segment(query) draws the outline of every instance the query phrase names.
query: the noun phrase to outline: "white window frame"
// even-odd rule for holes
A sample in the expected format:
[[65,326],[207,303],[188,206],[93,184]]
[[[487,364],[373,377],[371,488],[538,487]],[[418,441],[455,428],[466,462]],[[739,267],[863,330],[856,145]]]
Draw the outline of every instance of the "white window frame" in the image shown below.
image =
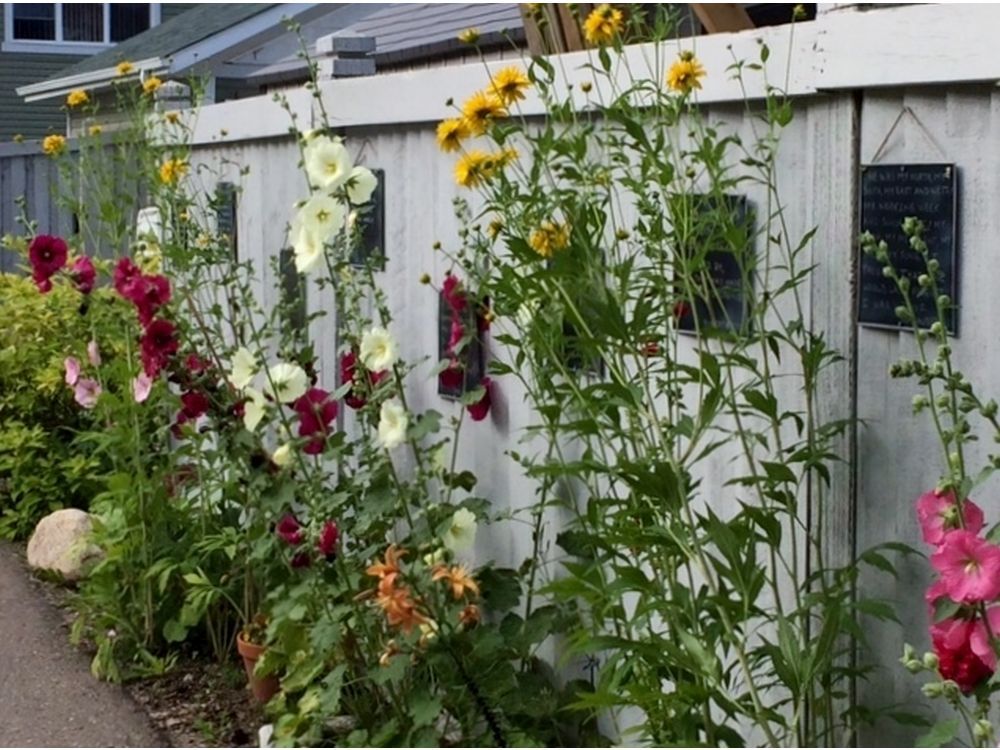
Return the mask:
[[[103,42],[63,41],[62,3],[55,3],[55,40],[17,40],[13,38],[13,3],[4,3],[4,38],[0,46],[1,52],[89,55],[114,47],[117,43],[110,42],[110,7],[113,3],[103,3]],[[161,3],[150,3],[150,28],[161,24]]]

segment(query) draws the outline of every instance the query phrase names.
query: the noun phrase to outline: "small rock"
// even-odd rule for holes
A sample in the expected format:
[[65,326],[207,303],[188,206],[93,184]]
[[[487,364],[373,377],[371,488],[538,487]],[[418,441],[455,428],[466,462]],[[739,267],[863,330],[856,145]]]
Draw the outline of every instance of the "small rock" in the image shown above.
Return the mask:
[[63,509],[50,514],[38,523],[29,541],[27,549],[27,562],[31,568],[57,572],[67,581],[76,581],[84,577],[88,568],[102,555],[101,550],[90,542],[92,523],[89,514],[79,509]]

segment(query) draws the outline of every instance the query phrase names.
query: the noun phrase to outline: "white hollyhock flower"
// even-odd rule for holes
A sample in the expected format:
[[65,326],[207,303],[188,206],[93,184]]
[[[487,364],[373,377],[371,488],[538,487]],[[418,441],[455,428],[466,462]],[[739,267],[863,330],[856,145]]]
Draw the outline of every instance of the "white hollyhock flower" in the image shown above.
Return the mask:
[[234,354],[230,363],[230,370],[229,381],[236,389],[243,389],[250,384],[259,367],[256,357],[245,347],[240,347]]
[[374,327],[363,334],[359,350],[359,357],[366,368],[374,374],[391,368],[398,359],[398,346],[387,330],[381,327]]
[[304,395],[308,387],[308,380],[305,371],[299,366],[293,363],[281,362],[268,369],[269,380],[265,383],[264,390],[265,394],[271,396],[277,403],[289,403]]
[[249,431],[253,432],[264,417],[267,407],[267,401],[262,393],[251,387],[244,387],[244,393],[249,399],[244,405],[243,421],[245,428]]
[[296,269],[300,273],[307,273],[313,269],[322,258],[325,246],[323,240],[313,233],[309,231],[304,227],[300,227],[292,235],[292,244]]
[[454,513],[450,525],[443,535],[443,544],[451,551],[457,553],[471,548],[474,542],[477,529],[476,516],[466,508],[461,508]]
[[392,400],[383,403],[380,412],[380,420],[378,426],[378,439],[382,447],[391,450],[404,442],[408,423],[408,416],[402,405],[398,401]]
[[280,467],[284,467],[291,463],[292,458],[291,445],[288,443],[284,443],[276,449],[272,455],[272,461]]
[[327,136],[318,136],[310,139],[304,150],[304,161],[307,174],[312,185],[327,191],[332,191],[344,184],[350,176],[352,168],[351,160],[347,150],[342,143]]
[[303,228],[311,232],[325,242],[329,240],[344,227],[347,214],[347,209],[342,203],[327,195],[320,193],[315,193],[299,207],[293,220],[292,227],[293,235],[299,229]]
[[351,203],[355,205],[359,205],[367,203],[370,199],[377,186],[377,179],[373,172],[365,167],[355,166],[351,172],[347,184],[347,194]]

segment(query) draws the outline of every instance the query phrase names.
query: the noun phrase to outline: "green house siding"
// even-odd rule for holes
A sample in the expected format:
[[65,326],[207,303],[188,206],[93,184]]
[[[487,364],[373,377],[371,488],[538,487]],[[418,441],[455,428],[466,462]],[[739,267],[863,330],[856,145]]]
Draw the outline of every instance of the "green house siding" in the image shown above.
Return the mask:
[[[85,57],[64,54],[24,53],[0,52],[0,143],[8,142],[17,134],[29,139],[41,138],[50,133],[64,133],[66,128],[66,120],[61,99],[54,99],[26,104],[15,92],[18,87],[38,82],[53,77],[64,69],[81,61]],[[161,24],[196,6],[196,4],[161,4]],[[0,4],[0,41],[4,38],[2,3]]]

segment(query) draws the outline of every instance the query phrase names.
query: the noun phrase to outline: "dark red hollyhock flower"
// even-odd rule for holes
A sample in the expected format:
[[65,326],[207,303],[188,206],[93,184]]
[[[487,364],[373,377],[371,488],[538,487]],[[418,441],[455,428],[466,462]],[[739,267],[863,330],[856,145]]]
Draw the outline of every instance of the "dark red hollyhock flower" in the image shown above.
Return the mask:
[[450,274],[446,276],[442,285],[442,295],[448,305],[456,315],[462,314],[467,306],[467,298],[460,280],[455,276]]
[[294,403],[294,408],[299,417],[299,436],[312,438],[302,450],[309,455],[316,455],[322,452],[330,423],[337,417],[337,406],[336,402],[327,391],[319,388],[311,388]]
[[293,514],[287,513],[278,523],[275,529],[276,533],[283,541],[292,546],[297,546],[303,542],[304,538],[304,534],[301,526]]
[[492,382],[489,377],[484,377],[481,382],[481,385],[485,390],[483,397],[477,402],[467,407],[470,417],[474,421],[481,421],[486,418],[489,412],[491,404],[491,390]]
[[290,562],[291,567],[295,569],[300,569],[310,567],[312,562],[310,556],[307,552],[299,552],[293,556]]
[[207,360],[203,359],[197,355],[192,353],[187,356],[185,360],[185,369],[191,374],[196,375],[206,371],[210,366],[211,363]]
[[439,382],[441,386],[449,390],[453,390],[462,388],[465,377],[464,369],[457,360],[452,359],[447,367],[439,373]]
[[[359,392],[357,379],[359,368],[357,354],[353,351],[348,351],[341,355],[340,364],[340,384],[354,383],[354,387],[344,398],[346,404],[353,409],[359,409],[365,406],[367,400],[363,393]],[[388,375],[388,371],[382,371],[377,373],[367,372],[369,389],[373,389]]]
[[323,526],[317,543],[317,547],[321,555],[329,561],[333,559],[336,554],[339,535],[339,531],[336,523],[331,520],[327,520]]
[[182,410],[177,413],[174,423],[171,426],[171,434],[175,439],[180,440],[184,438],[184,434],[182,428],[182,426],[191,420],[187,414]]
[[135,280],[142,276],[141,270],[134,264],[130,258],[124,257],[118,261],[113,272],[113,283],[116,290],[121,296],[127,299],[131,299],[131,286]]
[[208,399],[203,393],[196,391],[189,391],[181,395],[182,408],[182,412],[188,419],[193,420],[207,413],[210,405]]
[[674,304],[672,312],[675,320],[679,320],[691,312],[691,306],[685,301],[679,301]]
[[960,620],[946,620],[931,626],[932,644],[939,661],[938,670],[944,679],[953,680],[965,694],[969,694],[980,684],[991,676],[994,670],[982,660],[972,649],[970,639],[976,624],[972,621]]
[[87,256],[82,256],[73,263],[70,272],[76,289],[83,294],[88,294],[93,290],[96,279],[96,270],[91,259]]
[[171,289],[168,279],[162,275],[152,276],[141,275],[132,280],[126,287],[126,297],[135,304],[142,325],[148,325],[160,307],[169,302],[171,295]]
[[58,237],[47,235],[37,235],[29,245],[28,254],[32,270],[32,276],[39,290],[44,294],[52,289],[50,278],[65,266],[68,254],[68,248],[64,240]]
[[155,377],[163,367],[167,365],[173,355],[177,352],[179,345],[174,324],[166,320],[159,319],[151,322],[146,328],[145,332],[140,341],[141,358],[144,370],[148,376]]

